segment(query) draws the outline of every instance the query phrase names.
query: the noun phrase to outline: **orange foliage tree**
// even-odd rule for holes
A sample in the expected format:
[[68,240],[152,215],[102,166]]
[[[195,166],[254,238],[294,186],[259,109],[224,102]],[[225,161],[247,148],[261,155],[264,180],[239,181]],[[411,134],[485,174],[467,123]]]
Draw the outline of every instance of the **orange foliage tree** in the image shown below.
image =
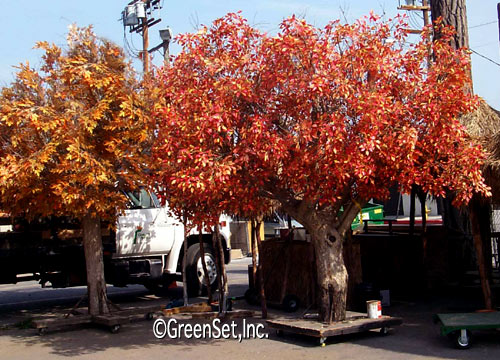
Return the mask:
[[[385,22],[373,14],[352,24],[333,22],[320,29],[294,17],[284,20],[276,37],[261,33],[238,14],[229,14],[195,33],[182,35],[176,39],[183,49],[158,79],[165,104],[159,113],[158,144],[155,155],[163,165],[161,176],[173,199],[193,204],[200,200],[219,211],[259,211],[264,200],[278,201],[287,212],[305,226],[311,236],[316,259],[319,313],[322,321],[345,319],[347,282],[347,274],[342,254],[344,236],[361,207],[371,198],[386,198],[390,187],[397,184],[407,193],[415,184],[434,195],[444,195],[447,189],[456,192],[456,203],[467,203],[474,192],[489,193],[480,171],[483,153],[479,146],[471,142],[457,119],[457,115],[469,112],[475,105],[477,99],[464,91],[470,64],[464,51],[452,49],[448,43],[450,31],[444,28],[442,39],[430,44],[425,35],[416,45],[405,44],[406,31],[404,21],[399,18]],[[196,217],[204,218],[203,213],[190,206]],[[434,64],[431,68],[426,65],[432,51]]]
[[90,314],[108,313],[102,254],[101,219],[114,223],[119,210],[126,207],[126,199],[119,190],[137,185],[143,177],[149,146],[150,133],[138,84],[122,50],[111,42],[97,37],[90,27],[81,29],[74,27],[69,31],[67,50],[41,41],[36,46],[44,51],[41,67],[38,71],[27,64],[20,65],[15,79],[11,85],[2,89],[0,97],[0,198],[0,208],[10,211],[12,215],[20,215],[32,218],[39,216],[69,216],[81,220],[83,231],[83,243],[85,252]]

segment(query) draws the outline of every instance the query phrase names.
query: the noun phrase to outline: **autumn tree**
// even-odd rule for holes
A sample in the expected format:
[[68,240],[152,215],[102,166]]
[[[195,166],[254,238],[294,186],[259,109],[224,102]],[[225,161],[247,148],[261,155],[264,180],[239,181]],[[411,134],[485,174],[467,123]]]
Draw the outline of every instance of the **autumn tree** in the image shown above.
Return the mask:
[[0,189],[1,199],[0,208],[28,218],[43,216],[65,216],[80,219],[83,230],[83,246],[85,252],[90,315],[108,313],[108,307],[103,267],[101,232],[101,219],[113,224],[119,210],[125,208],[126,200],[120,190],[135,186],[143,176],[149,135],[148,124],[142,110],[137,81],[121,49],[110,41],[98,38],[90,28],[72,28],[68,33],[66,49],[44,42],[39,42],[36,47],[44,51],[40,68],[36,69],[27,64],[21,64],[12,85],[2,89],[0,100]]
[[[325,322],[345,319],[347,282],[347,274],[342,254],[344,237],[356,215],[370,198],[386,198],[390,187],[396,184],[406,193],[415,185],[434,195],[443,195],[446,189],[455,190],[457,202],[467,202],[474,192],[488,193],[480,172],[483,151],[468,139],[456,116],[472,109],[476,101],[471,94],[463,92],[469,61],[463,52],[453,50],[446,41],[452,33],[443,28],[443,39],[430,44],[425,35],[416,45],[406,45],[405,23],[399,18],[385,22],[373,14],[352,24],[333,22],[320,29],[294,17],[284,20],[276,37],[261,33],[238,14],[229,14],[195,33],[182,35],[176,39],[183,49],[158,80],[165,103],[158,117],[160,146],[156,156],[165,164],[177,163],[177,168],[165,171],[165,184],[205,198],[215,197],[220,210],[257,211],[264,201],[278,201],[286,212],[302,223],[310,234],[315,255],[320,319]],[[435,64],[430,69],[426,65],[430,48],[434,52]]]

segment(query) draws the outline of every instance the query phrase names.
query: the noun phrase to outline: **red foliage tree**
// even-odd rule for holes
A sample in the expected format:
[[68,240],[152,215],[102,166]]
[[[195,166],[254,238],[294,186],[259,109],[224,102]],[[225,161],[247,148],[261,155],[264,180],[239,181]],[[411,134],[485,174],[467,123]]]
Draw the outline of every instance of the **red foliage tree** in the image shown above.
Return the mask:
[[[482,150],[468,139],[456,116],[475,107],[475,97],[463,92],[470,64],[464,52],[453,50],[448,44],[450,30],[443,30],[444,38],[430,44],[424,35],[416,45],[406,45],[403,21],[398,18],[385,23],[373,14],[348,26],[335,21],[320,29],[294,17],[284,20],[276,37],[261,33],[236,14],[229,14],[194,34],[180,35],[177,40],[183,49],[169,68],[158,78],[165,103],[159,115],[159,143],[156,154],[164,164],[161,175],[173,201],[188,204],[198,219],[206,219],[205,210],[260,213],[270,200],[277,200],[287,212],[304,225],[311,235],[316,257],[320,317],[323,321],[345,319],[347,274],[342,255],[344,235],[363,204],[372,197],[385,198],[391,185],[398,184],[406,192],[415,184],[434,195],[444,195],[446,189],[456,191],[456,203],[466,203],[474,192],[488,193],[481,174]],[[433,67],[426,67],[430,51],[434,54]],[[198,212],[193,205],[200,201],[204,204]]]

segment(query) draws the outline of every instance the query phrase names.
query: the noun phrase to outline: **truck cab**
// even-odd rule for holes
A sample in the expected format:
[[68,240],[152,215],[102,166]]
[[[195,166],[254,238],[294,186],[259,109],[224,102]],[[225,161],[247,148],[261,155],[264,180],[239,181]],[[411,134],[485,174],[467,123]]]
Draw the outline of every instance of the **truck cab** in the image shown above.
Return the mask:
[[[182,223],[170,213],[168,206],[162,206],[155,194],[141,187],[138,191],[126,192],[129,203],[129,207],[118,219],[116,231],[116,248],[112,256],[109,277],[110,282],[117,286],[121,286],[132,283],[142,284],[151,289],[168,285],[172,282],[181,278],[183,257],[184,227]],[[205,281],[201,258],[201,252],[199,242],[199,234],[194,230],[188,234],[187,270],[188,290],[189,295],[195,296],[204,291]],[[205,253],[205,260],[211,285],[215,287],[217,276],[215,257],[215,251],[212,245],[212,234],[202,233]],[[219,223],[225,263],[230,262],[230,249],[228,245],[230,236],[229,225],[230,217],[222,216]]]

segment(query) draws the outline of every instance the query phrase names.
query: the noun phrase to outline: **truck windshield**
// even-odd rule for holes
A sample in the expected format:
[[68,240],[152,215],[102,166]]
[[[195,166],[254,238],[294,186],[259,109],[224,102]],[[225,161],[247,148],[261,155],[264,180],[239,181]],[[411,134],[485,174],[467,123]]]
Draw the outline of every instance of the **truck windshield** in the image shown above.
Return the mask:
[[146,189],[142,188],[137,190],[125,192],[126,195],[129,200],[129,205],[131,209],[145,209],[158,207],[158,199],[154,194],[150,194]]

